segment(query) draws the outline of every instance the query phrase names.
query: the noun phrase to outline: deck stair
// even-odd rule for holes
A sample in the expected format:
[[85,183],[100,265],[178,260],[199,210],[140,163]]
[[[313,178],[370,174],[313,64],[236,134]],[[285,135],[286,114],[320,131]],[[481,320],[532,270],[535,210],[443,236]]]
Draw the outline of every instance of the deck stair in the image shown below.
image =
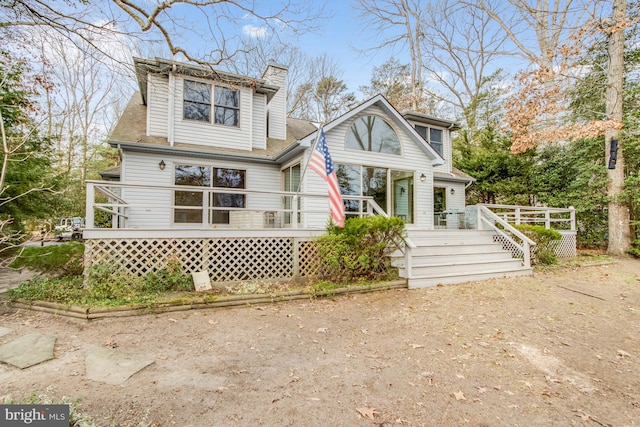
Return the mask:
[[458,230],[445,229],[441,230],[412,230],[408,231],[408,237],[415,247],[411,249],[410,269],[405,265],[407,261],[402,253],[394,254],[393,264],[398,267],[400,276],[407,279],[409,288],[420,288],[442,284],[453,284],[486,279],[528,275],[532,274],[532,269],[524,267],[521,259],[513,258],[510,251],[503,249],[502,244],[494,241],[495,232],[484,230]]

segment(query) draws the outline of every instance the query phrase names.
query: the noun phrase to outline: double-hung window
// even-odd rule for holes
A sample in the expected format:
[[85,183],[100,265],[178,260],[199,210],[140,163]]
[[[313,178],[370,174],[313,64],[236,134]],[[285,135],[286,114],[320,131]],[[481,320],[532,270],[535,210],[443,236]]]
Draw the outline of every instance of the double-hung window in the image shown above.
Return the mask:
[[[189,80],[184,80],[183,111],[183,119],[212,123],[211,112],[213,106],[213,123],[229,126],[239,126],[239,91],[223,86],[212,86],[211,84]],[[213,90],[213,105],[212,102],[212,88]]]

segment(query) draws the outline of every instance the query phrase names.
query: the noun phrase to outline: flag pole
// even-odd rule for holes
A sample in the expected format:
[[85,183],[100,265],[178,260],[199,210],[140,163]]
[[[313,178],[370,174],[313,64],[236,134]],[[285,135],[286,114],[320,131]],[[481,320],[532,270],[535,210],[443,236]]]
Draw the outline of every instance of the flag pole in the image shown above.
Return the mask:
[[308,157],[300,176],[298,186],[292,199],[291,209],[292,211],[291,220],[291,224],[292,228],[297,228],[298,224],[298,218],[299,214],[298,209],[298,201],[302,183],[305,175],[308,168],[309,162],[318,143],[323,126],[321,123],[317,130],[317,134],[314,142],[311,147]]
[[324,127],[321,123],[317,130],[317,134],[314,142],[311,147],[311,149],[309,153],[310,154],[301,173],[295,197],[298,197],[298,195],[300,191],[302,182],[308,168],[309,162],[314,151],[319,141],[320,135],[323,128]]

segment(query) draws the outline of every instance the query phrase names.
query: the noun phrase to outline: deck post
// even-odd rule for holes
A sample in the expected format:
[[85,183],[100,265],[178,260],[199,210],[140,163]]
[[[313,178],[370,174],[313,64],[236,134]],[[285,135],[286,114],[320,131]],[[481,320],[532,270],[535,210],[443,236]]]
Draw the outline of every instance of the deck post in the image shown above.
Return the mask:
[[296,229],[298,228],[298,198],[299,196],[297,194],[292,197],[292,203],[291,210],[292,208],[291,217],[291,228]]
[[94,205],[95,201],[95,188],[93,183],[87,182],[86,192],[85,221],[85,227],[93,229],[95,226]]
[[531,266],[531,248],[529,242],[525,240],[523,240],[523,258],[524,266],[528,268],[532,267]]
[[572,206],[569,207],[570,213],[570,229],[573,231],[577,230],[576,229],[576,217],[575,208]]

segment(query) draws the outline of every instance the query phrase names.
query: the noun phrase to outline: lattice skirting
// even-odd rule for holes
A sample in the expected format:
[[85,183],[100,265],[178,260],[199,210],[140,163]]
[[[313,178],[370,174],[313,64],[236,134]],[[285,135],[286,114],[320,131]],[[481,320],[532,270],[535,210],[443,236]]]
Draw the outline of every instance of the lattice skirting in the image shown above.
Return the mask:
[[164,268],[171,259],[178,259],[185,272],[189,273],[207,270],[212,282],[224,282],[263,279],[273,279],[312,276],[317,272],[317,252],[314,242],[285,237],[283,238],[272,238],[166,239],[150,238],[128,239],[89,239],[85,241],[85,262],[88,266],[107,263],[120,265],[126,272],[135,275],[142,275]]
[[[559,231],[562,237],[558,245],[555,250],[556,256],[559,258],[571,258],[577,256],[577,239],[575,231]],[[504,249],[511,251],[513,258],[523,258],[522,250],[501,235],[494,236],[494,241],[502,243]],[[534,254],[535,246],[531,248],[533,257]]]

